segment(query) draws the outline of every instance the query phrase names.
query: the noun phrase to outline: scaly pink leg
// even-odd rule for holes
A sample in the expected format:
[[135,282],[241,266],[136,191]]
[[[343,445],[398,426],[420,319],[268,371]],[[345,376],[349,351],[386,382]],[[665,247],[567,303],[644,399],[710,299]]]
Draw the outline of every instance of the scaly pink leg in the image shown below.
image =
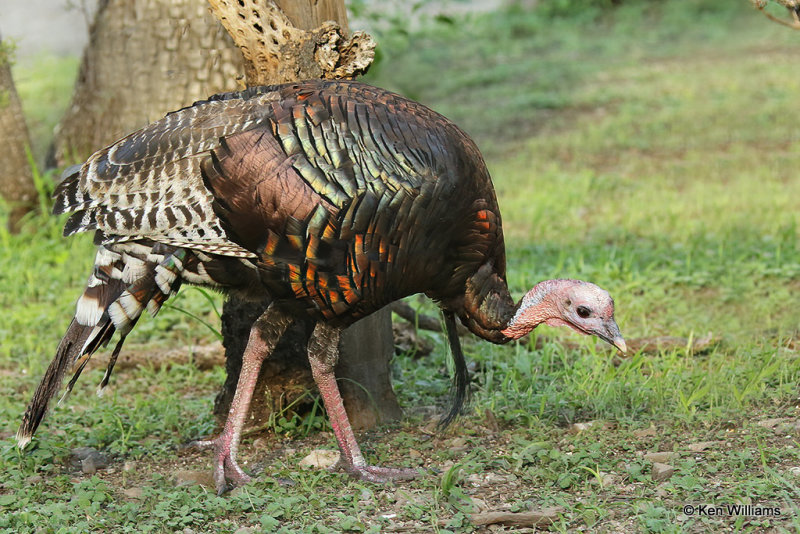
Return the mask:
[[387,468],[367,465],[356,440],[342,401],[334,373],[334,368],[338,360],[338,349],[340,329],[318,322],[309,341],[308,353],[312,374],[320,392],[341,452],[340,464],[347,472],[360,479],[379,483],[391,480],[408,480],[420,475],[417,469],[405,469]]
[[262,363],[275,347],[282,334],[292,322],[291,318],[270,306],[256,321],[251,329],[248,343],[243,356],[242,366],[234,396],[224,428],[221,434],[213,440],[192,442],[194,446],[214,448],[214,459],[213,476],[218,495],[224,493],[230,485],[237,487],[248,483],[252,479],[237,465],[236,456],[241,437],[241,431],[246,417]]

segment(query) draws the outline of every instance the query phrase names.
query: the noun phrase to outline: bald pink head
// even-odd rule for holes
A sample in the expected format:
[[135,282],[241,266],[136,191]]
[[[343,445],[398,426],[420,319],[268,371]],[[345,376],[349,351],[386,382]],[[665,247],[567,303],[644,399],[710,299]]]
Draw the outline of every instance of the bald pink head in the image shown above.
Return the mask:
[[624,353],[626,349],[625,342],[614,319],[614,303],[608,292],[594,284],[578,280],[559,279],[542,281],[526,294],[520,302],[516,313],[502,333],[512,339],[518,339],[527,334],[540,324],[544,323],[553,326],[567,326],[583,334],[594,335],[616,347]]

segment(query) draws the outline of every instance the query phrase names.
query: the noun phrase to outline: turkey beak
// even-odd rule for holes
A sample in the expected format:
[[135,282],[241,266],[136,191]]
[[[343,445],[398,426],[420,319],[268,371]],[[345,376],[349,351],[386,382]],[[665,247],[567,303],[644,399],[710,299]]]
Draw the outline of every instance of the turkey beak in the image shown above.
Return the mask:
[[613,318],[612,318],[605,322],[599,331],[595,333],[599,338],[614,346],[624,355],[627,351],[626,343],[616,323]]

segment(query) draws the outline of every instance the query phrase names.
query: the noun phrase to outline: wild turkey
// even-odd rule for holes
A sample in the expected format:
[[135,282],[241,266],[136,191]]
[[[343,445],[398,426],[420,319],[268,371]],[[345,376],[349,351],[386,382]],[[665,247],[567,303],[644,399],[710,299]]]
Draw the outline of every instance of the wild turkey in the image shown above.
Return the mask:
[[93,229],[98,247],[94,269],[71,323],[28,408],[16,437],[21,447],[30,442],[69,366],[76,369],[66,391],[71,389],[90,356],[118,331],[119,337],[100,387],[105,387],[124,340],[146,308],[153,316],[183,282],[210,286],[245,297],[267,293],[275,300],[252,328],[230,414],[221,436],[205,444],[215,448],[214,476],[218,491],[250,480],[235,462],[240,434],[260,366],[294,317],[311,317],[317,322],[309,342],[308,356],[348,472],[370,481],[412,477],[417,471],[369,466],[364,460],[345,413],[333,373],[340,330],[398,298],[423,292],[441,306],[455,363],[453,405],[444,423],[459,413],[467,387],[467,373],[455,326],[456,315],[476,335],[497,344],[520,338],[541,323],[569,326],[582,333],[595,335],[624,351],[626,346],[614,319],[613,302],[607,292],[592,284],[571,279],[540,282],[516,305],[506,285],[504,241],[495,193],[481,154],[468,136],[448,120],[424,106],[387,91],[356,82],[310,81],[217,95],[173,113],[94,154],[84,165],[69,172],[55,191],[55,214],[73,212],[65,226],[65,236]]

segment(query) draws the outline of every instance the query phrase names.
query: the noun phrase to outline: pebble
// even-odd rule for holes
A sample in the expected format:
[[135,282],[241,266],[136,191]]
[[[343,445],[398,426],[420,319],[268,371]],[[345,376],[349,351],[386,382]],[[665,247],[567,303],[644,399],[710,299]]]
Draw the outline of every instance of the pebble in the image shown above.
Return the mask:
[[175,485],[179,487],[183,486],[200,485],[209,488],[214,488],[215,485],[212,474],[210,470],[194,470],[178,469],[173,472],[172,477]]
[[78,460],[82,460],[88,457],[90,454],[98,452],[97,449],[90,447],[79,447],[71,449],[71,453],[73,458]]
[[71,450],[73,466],[79,463],[82,472],[90,475],[94,474],[99,470],[108,467],[108,460],[106,455],[91,447],[79,447]]
[[313,450],[313,451],[299,462],[299,467],[310,467],[322,469],[331,467],[339,461],[340,455],[339,451],[320,449]]
[[675,452],[655,452],[651,453],[644,454],[644,459],[651,462],[656,462],[660,463],[665,464],[677,456]]
[[652,470],[652,479],[657,482],[668,480],[674,473],[676,469],[672,466],[664,463],[654,462]]

